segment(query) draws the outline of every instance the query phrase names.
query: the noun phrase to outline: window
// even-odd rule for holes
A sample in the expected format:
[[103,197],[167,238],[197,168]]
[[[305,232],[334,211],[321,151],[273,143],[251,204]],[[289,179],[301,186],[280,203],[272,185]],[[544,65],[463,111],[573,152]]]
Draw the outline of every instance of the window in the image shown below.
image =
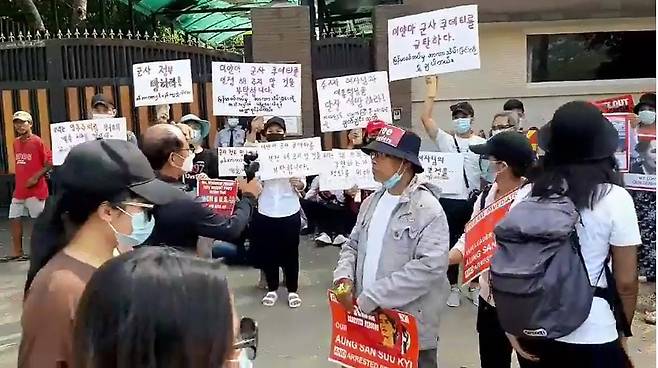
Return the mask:
[[528,82],[577,81],[643,78],[656,78],[656,39],[655,30],[650,31],[634,31],[531,35],[527,35],[528,57]]

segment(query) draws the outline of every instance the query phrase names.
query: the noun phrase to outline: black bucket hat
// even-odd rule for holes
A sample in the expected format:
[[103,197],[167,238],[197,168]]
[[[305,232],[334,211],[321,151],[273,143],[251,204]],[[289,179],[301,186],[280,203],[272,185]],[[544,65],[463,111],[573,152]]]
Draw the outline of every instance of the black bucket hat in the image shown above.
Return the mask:
[[281,127],[285,133],[286,131],[286,124],[284,119],[280,117],[275,116],[267,120],[267,121],[264,125],[263,131],[267,131],[268,128],[273,125],[277,125]]
[[535,153],[529,140],[526,136],[520,133],[511,131],[504,131],[492,137],[484,144],[470,146],[471,151],[482,156],[492,156],[499,160],[505,162],[510,166],[517,167],[525,170],[533,163],[536,157]]
[[424,170],[418,157],[421,144],[421,140],[419,136],[412,132],[390,125],[386,125],[379,132],[378,136],[366,146],[361,149],[366,154],[377,152],[402,159],[408,161],[413,164],[415,173],[422,173]]
[[654,93],[646,93],[641,96],[639,101],[637,105],[635,105],[634,110],[634,114],[638,114],[640,110],[643,106],[648,106],[653,107],[654,111],[656,107],[656,94]]
[[618,149],[619,141],[618,132],[614,126],[607,120],[596,106],[590,103],[582,101],[574,101],[566,104],[557,109],[551,121],[539,130],[538,136],[539,146],[557,163],[578,163],[603,159],[613,156]]

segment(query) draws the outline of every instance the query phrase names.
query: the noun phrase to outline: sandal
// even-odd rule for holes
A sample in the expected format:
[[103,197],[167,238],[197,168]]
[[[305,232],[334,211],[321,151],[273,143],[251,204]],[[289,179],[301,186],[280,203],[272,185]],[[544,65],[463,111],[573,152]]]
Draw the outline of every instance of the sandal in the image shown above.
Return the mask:
[[290,308],[297,308],[301,306],[302,302],[301,298],[300,297],[297,293],[292,293],[291,291],[288,296],[288,304]]
[[657,325],[656,324],[656,311],[651,311],[653,312],[646,311],[645,314],[644,319],[647,324]]
[[271,307],[275,305],[278,299],[278,295],[276,292],[272,291],[266,294],[262,300],[262,303],[264,306]]

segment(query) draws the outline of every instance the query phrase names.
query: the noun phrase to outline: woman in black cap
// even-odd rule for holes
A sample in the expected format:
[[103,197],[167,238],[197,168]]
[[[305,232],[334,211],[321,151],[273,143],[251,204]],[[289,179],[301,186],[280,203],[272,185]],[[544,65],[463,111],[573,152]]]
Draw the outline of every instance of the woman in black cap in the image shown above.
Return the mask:
[[44,211],[35,224],[31,242],[32,255],[26,281],[22,320],[23,333],[19,352],[18,367],[72,367],[72,347],[73,321],[81,294],[94,271],[117,253],[128,251],[148,238],[155,224],[151,211],[154,205],[160,205],[185,196],[182,192],[156,179],[147,160],[135,145],[121,140],[99,140],[80,144],[72,149],[58,171],[57,194],[48,200]]

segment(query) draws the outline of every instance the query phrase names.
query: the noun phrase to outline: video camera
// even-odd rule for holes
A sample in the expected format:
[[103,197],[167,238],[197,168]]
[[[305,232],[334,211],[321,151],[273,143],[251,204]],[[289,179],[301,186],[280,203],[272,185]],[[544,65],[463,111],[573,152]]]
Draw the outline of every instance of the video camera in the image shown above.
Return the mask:
[[259,163],[257,162],[258,154],[253,152],[250,152],[244,155],[244,169],[246,176],[247,183],[249,182],[254,178],[256,173],[260,167]]

